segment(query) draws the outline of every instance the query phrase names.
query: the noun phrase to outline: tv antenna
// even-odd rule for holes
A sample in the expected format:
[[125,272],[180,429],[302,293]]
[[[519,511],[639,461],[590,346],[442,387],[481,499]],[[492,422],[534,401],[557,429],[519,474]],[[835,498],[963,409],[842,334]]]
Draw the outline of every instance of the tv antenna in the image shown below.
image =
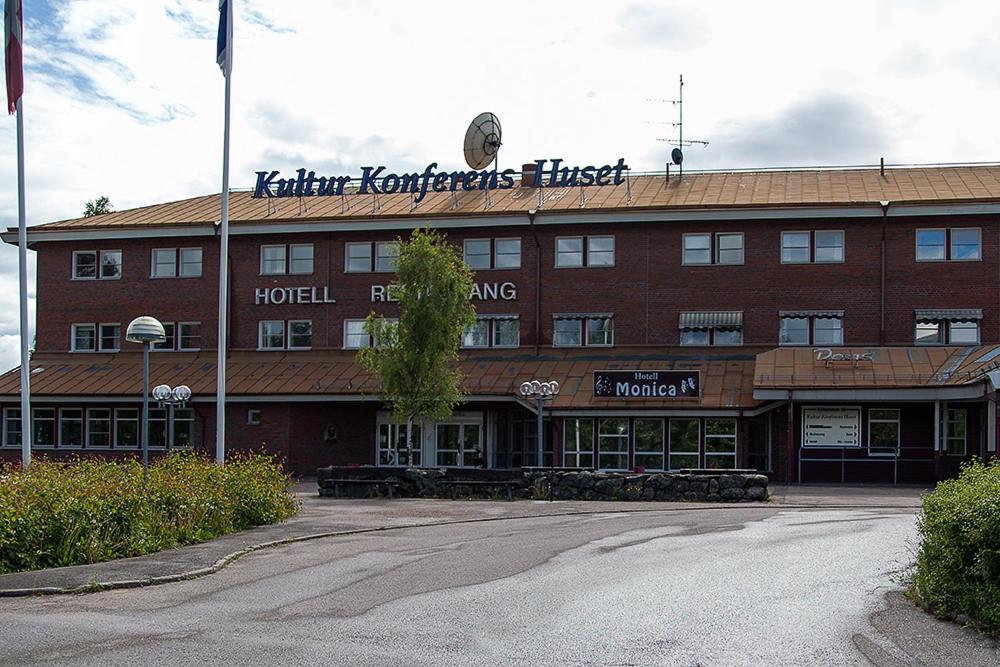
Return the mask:
[[679,76],[679,94],[678,99],[674,100],[658,99],[648,99],[647,101],[670,103],[678,110],[678,121],[669,123],[678,130],[678,139],[657,138],[657,141],[665,142],[675,147],[671,150],[671,159],[674,164],[678,165],[679,169],[679,176],[683,177],[683,148],[692,145],[697,144],[705,146],[709,145],[709,141],[703,140],[685,140],[683,133],[683,85],[684,87],[683,75]]
[[[501,144],[501,126],[497,117],[489,112],[484,112],[474,118],[466,132],[464,143],[464,156],[469,167],[475,170],[483,169],[493,162],[495,171],[498,163],[498,151]],[[490,187],[490,179],[487,177],[485,190],[486,208],[491,207]]]

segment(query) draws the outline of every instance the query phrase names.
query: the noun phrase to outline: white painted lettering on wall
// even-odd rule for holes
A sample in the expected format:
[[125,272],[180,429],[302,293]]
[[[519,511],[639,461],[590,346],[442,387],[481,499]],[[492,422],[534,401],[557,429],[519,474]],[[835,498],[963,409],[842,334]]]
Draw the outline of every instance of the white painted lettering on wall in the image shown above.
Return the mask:
[[[470,299],[484,301],[496,301],[501,300],[512,301],[517,299],[517,289],[516,284],[509,282],[497,283],[474,283]],[[396,285],[371,285],[371,299],[372,303],[381,302],[397,302]]]
[[328,304],[337,302],[329,296],[329,286],[322,287],[291,287],[255,288],[255,305],[311,304],[323,303]]

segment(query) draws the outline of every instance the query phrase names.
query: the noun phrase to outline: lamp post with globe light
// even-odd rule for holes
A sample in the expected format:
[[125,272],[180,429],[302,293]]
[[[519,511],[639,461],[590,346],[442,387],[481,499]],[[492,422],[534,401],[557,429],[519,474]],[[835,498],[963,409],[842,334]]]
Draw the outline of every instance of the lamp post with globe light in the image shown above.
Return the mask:
[[141,316],[136,318],[128,325],[125,337],[127,341],[141,344],[143,348],[143,394],[141,433],[141,441],[143,460],[143,476],[145,482],[148,477],[148,431],[149,409],[149,353],[154,344],[166,341],[164,326],[156,319],[148,316]]
[[167,437],[167,448],[172,447],[174,442],[174,408],[184,408],[187,401],[191,399],[192,393],[191,389],[185,385],[179,385],[173,388],[165,384],[161,384],[153,388],[152,395],[157,402],[159,408],[166,408],[168,412],[167,417],[167,424],[168,428]]
[[537,466],[542,467],[544,463],[544,441],[543,418],[544,401],[552,400],[559,394],[559,383],[554,380],[543,382],[536,380],[523,382],[520,386],[520,394],[527,399],[535,399],[536,403],[537,427]]

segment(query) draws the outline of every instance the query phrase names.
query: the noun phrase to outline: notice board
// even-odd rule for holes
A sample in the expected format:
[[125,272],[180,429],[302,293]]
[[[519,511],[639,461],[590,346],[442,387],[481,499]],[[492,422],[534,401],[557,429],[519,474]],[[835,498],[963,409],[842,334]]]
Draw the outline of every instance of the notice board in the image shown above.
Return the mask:
[[803,409],[803,425],[802,446],[807,447],[860,447],[860,407],[808,407]]

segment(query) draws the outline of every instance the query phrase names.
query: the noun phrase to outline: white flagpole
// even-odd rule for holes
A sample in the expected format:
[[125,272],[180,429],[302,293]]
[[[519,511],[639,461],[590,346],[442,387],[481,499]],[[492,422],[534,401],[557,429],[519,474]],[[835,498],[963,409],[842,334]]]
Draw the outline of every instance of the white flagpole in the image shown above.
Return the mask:
[[226,43],[223,168],[221,201],[219,310],[218,315],[219,325],[218,344],[216,414],[217,431],[216,448],[216,460],[219,465],[223,465],[225,461],[225,421],[227,328],[228,312],[227,300],[228,294],[228,237],[229,215],[229,165],[230,131],[230,88],[232,68],[233,44],[233,17],[232,4],[234,0],[229,0],[226,4],[226,24],[227,38]]
[[31,464],[31,443],[32,439],[30,399],[29,336],[28,319],[28,293],[25,197],[23,114],[23,92],[16,102],[16,116],[18,199],[19,212],[18,225],[19,275],[20,326],[21,400],[21,420],[22,466],[27,467]]

